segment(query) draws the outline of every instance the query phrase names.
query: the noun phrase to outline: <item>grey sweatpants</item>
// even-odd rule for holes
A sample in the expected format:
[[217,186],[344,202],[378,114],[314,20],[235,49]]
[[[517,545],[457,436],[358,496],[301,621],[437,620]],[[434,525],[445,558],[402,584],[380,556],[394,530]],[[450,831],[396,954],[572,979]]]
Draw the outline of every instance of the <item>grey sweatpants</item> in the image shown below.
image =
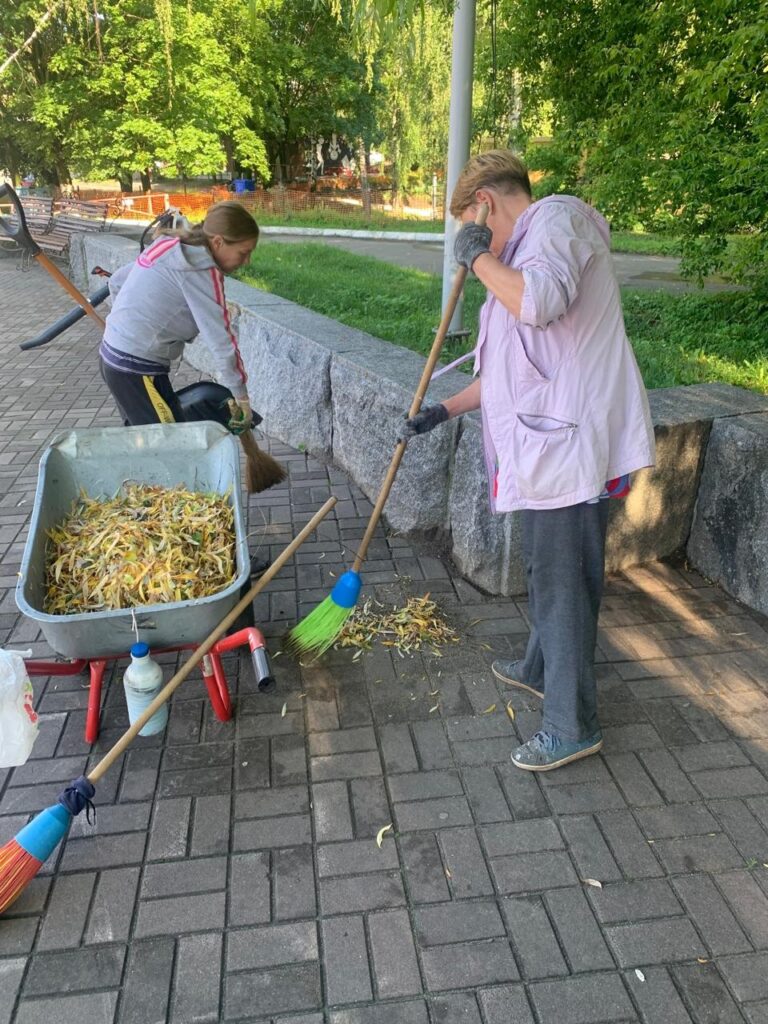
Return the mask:
[[527,579],[531,631],[525,656],[519,664],[520,678],[525,684],[544,691],[543,729],[572,741],[584,740],[599,730],[594,660],[599,609],[603,591],[605,542],[609,500],[551,510],[526,510],[522,512],[522,540]]

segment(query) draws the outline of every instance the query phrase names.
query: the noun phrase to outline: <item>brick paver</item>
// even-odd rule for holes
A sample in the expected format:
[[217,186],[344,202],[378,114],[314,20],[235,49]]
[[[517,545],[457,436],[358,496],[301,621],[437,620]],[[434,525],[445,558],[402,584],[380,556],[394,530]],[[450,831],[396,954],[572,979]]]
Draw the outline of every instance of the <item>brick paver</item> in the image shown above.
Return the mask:
[[[519,772],[509,762],[510,748],[539,724],[536,703],[497,682],[488,669],[494,655],[515,656],[526,642],[526,602],[483,596],[433,550],[380,528],[373,545],[365,592],[387,602],[430,591],[462,633],[462,644],[445,657],[333,651],[316,666],[276,657],[277,693],[256,693],[248,658],[225,663],[237,710],[228,724],[214,719],[199,679],[192,679],[174,696],[164,736],[139,739],[97,786],[97,824],[76,819],[71,834],[0,922],[0,1024],[150,1024],[225,1021],[240,1024],[665,1024],[768,1021],[768,628],[766,621],[683,567],[653,564],[616,576],[608,583],[599,638],[600,713],[606,740],[604,753],[542,778]],[[37,266],[24,273],[7,257],[0,259],[0,644],[51,656],[42,636],[17,611],[13,597],[41,451],[65,429],[118,423],[96,367],[96,333],[86,321],[46,348],[22,354],[16,345],[69,308],[69,301]],[[256,601],[256,617],[276,654],[286,627],[326,594],[362,532],[372,505],[340,471],[274,442],[270,449],[290,467],[288,483],[247,501],[251,547],[274,556],[330,492],[342,499],[320,534]],[[29,763],[14,771],[0,770],[0,844],[113,743],[127,725],[119,667],[106,681],[100,740],[92,752],[82,739],[87,695],[82,678],[34,679],[42,729]],[[375,834],[392,823],[379,849]]]

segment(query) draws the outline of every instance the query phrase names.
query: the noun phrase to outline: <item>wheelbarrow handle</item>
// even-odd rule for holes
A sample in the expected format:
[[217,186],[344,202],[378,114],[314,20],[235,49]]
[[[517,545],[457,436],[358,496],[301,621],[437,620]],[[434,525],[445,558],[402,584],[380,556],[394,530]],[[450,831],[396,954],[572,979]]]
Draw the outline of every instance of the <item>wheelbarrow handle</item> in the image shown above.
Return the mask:
[[18,195],[11,185],[4,184],[0,186],[0,202],[7,197],[13,206],[19,223],[15,228],[8,217],[0,215],[0,227],[6,235],[10,237],[35,257],[42,251],[29,232],[24,210]]
[[[19,345],[21,350],[25,351],[43,346],[53,340],[86,315],[86,311],[80,306],[74,308],[67,314],[45,329],[37,336]],[[105,285],[88,298],[91,306],[95,307],[107,299],[109,295],[109,286]]]

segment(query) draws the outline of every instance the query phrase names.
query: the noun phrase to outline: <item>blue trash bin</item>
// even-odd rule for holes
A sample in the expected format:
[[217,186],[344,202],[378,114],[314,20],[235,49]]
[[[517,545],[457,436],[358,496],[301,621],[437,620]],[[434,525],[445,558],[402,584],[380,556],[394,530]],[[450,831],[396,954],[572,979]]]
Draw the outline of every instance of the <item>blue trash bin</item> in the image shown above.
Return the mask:
[[254,192],[255,190],[255,180],[251,179],[234,179],[233,184],[235,193]]

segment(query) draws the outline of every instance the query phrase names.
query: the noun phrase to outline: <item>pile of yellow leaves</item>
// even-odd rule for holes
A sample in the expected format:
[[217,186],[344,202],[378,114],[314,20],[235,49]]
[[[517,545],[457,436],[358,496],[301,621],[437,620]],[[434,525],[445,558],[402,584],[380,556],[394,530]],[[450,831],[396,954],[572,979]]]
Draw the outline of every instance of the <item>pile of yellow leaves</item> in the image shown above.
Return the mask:
[[[428,594],[422,597],[410,597],[404,606],[390,611],[372,610],[373,601],[369,600],[348,619],[336,643],[336,647],[355,647],[361,651],[370,649],[376,639],[384,646],[394,648],[402,655],[418,651],[425,647],[431,648],[433,654],[440,656],[438,646],[460,641],[456,632],[441,616],[435,602]],[[384,609],[383,605],[376,603],[376,609]]]
[[70,614],[185,601],[209,596],[228,586],[236,576],[234,514],[226,495],[192,492],[180,487],[173,488],[129,483],[111,500],[93,499],[84,494],[74,503],[72,512],[62,524],[49,530],[46,554],[46,588],[45,611],[51,614]]

